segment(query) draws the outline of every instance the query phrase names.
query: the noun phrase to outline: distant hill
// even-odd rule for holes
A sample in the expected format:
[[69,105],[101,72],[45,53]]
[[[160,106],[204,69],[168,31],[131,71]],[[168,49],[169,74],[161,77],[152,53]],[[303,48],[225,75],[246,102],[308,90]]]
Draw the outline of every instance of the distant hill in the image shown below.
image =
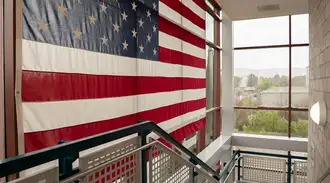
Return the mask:
[[[261,70],[255,69],[235,68],[234,71],[234,76],[237,76],[242,77],[247,76],[251,74],[253,74],[258,77],[272,77],[277,74],[281,75],[285,75],[288,76],[288,68],[279,68],[265,69]],[[306,75],[307,71],[307,68],[292,68],[292,77],[297,76]]]

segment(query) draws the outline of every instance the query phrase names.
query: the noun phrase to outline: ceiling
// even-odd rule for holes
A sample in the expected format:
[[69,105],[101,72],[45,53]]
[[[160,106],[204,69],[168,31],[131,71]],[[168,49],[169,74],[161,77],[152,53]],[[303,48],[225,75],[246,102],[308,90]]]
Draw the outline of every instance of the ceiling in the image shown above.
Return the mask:
[[219,3],[223,10],[232,20],[239,20],[259,18],[264,18],[269,17],[290,15],[300,14],[304,14],[308,13],[308,0],[215,0]]

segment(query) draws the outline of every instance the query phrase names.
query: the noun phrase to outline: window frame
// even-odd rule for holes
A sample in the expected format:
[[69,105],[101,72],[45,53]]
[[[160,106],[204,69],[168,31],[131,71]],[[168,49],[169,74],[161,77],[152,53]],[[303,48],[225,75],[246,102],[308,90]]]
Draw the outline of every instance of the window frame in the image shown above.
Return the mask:
[[289,50],[289,79],[288,94],[289,92],[288,99],[288,106],[286,107],[267,107],[259,106],[261,107],[239,106],[235,106],[234,108],[235,110],[239,109],[243,109],[250,110],[248,109],[259,110],[271,110],[284,111],[288,111],[288,137],[291,138],[292,136],[292,112],[299,111],[305,111],[309,112],[307,107],[296,107],[292,106],[292,49],[295,47],[302,47],[309,46],[309,43],[295,44],[292,43],[292,15],[289,15],[289,30],[288,28],[289,36],[289,44],[275,45],[256,46],[244,47],[235,47],[234,50],[246,50],[257,49],[278,48],[288,48]]

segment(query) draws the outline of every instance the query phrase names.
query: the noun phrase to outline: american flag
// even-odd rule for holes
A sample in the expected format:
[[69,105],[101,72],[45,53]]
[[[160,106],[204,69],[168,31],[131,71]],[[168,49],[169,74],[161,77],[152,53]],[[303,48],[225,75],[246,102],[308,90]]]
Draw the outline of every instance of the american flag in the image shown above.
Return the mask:
[[152,120],[180,141],[199,130],[205,126],[206,83],[205,74],[205,0],[46,0],[23,0],[23,18],[22,25],[23,29],[22,52],[22,104],[18,111],[23,121],[24,132],[25,150],[29,152],[57,144],[61,140],[74,140],[134,124],[139,120]]

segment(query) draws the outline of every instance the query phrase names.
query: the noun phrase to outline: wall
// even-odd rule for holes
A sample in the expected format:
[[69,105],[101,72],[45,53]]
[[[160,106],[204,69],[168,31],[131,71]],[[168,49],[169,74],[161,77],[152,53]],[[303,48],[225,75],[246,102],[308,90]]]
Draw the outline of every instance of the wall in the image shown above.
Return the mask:
[[[309,118],[309,133],[308,156],[309,160],[308,167],[308,183],[316,183],[327,170],[330,166],[330,46],[330,0],[309,0],[310,16],[310,68],[309,72],[310,78],[309,82],[310,90],[309,108],[318,100],[324,98],[328,107],[327,122],[325,126],[318,126]],[[325,183],[330,182],[330,176],[322,182]]]

